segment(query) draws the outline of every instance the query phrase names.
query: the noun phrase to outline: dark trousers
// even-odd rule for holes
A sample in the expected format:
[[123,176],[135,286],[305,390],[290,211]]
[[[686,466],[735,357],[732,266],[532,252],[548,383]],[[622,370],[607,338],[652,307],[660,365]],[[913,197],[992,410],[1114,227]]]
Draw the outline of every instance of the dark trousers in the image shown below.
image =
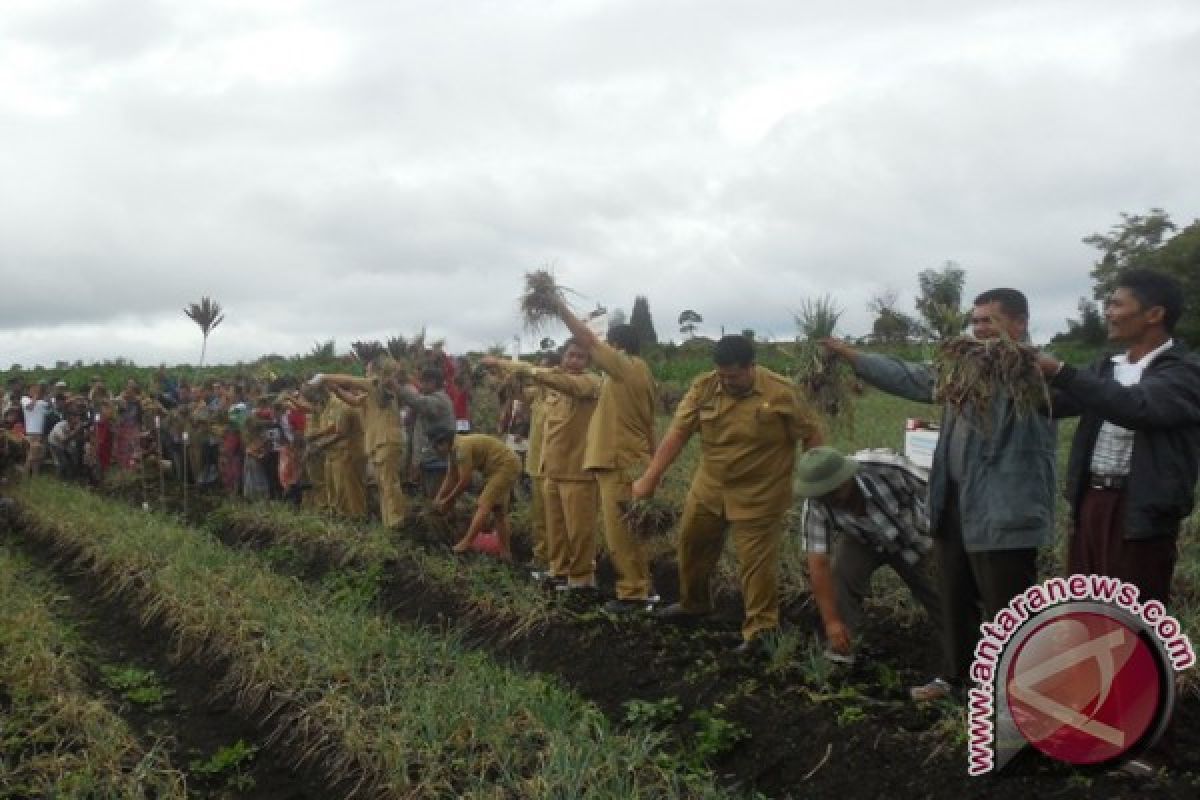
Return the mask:
[[935,630],[943,630],[942,605],[929,570],[930,560],[927,556],[913,566],[898,555],[882,553],[852,536],[842,533],[837,537],[834,547],[832,568],[838,607],[844,621],[851,631],[857,632],[861,630],[864,617],[863,601],[871,593],[871,580],[875,571],[885,565],[891,567],[925,609]]
[[942,630],[946,677],[962,683],[967,683],[982,622],[989,621],[1016,596],[1034,584],[1037,578],[1036,547],[968,553],[963,546],[962,527],[956,492],[949,492],[935,545],[944,623]]
[[1124,538],[1126,494],[1124,490],[1102,489],[1088,489],[1084,492],[1077,518],[1071,526],[1068,542],[1067,566],[1070,574],[1095,574],[1115,577],[1139,587],[1141,600],[1157,599],[1166,606],[1170,593],[1171,581],[1177,557],[1177,539],[1172,536],[1132,540]]

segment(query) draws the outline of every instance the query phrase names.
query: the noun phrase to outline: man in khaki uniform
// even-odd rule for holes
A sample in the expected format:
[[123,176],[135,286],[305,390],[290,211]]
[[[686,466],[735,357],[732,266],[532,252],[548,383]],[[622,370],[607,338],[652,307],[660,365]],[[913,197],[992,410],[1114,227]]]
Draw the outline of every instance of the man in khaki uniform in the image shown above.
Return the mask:
[[303,493],[302,506],[324,512],[331,509],[327,469],[327,437],[332,436],[327,411],[329,397],[327,390],[311,383],[304,387],[295,404],[307,414],[305,433],[304,466],[306,479],[310,487]]
[[493,511],[495,515],[495,527],[500,543],[500,558],[511,562],[510,535],[508,508],[511,493],[521,473],[520,461],[514,452],[497,438],[482,434],[466,434],[456,436],[453,428],[440,427],[431,429],[427,434],[434,451],[448,463],[446,475],[434,501],[435,508],[443,513],[448,512],[455,501],[469,486],[474,472],[480,472],[485,483],[479,495],[477,507],[467,531],[453,549],[458,553],[468,552]]
[[544,398],[548,391],[539,386],[525,387],[522,398],[530,407],[530,431],[523,469],[530,479],[530,523],[533,542],[532,563],[533,568],[532,577],[536,580],[554,580],[546,536],[545,493],[545,479],[541,455],[544,436]]
[[593,365],[604,374],[599,401],[589,426],[583,466],[595,475],[598,486],[606,543],[617,573],[616,598],[603,606],[609,613],[625,613],[645,609],[652,600],[649,564],[644,546],[629,530],[622,517],[622,506],[631,500],[630,489],[634,474],[646,464],[655,447],[654,415],[656,398],[654,381],[648,366],[639,356],[640,344],[635,330],[629,325],[611,326],[603,342],[586,324],[572,313],[565,302],[559,302],[558,315],[579,343],[589,351]]
[[[332,387],[342,400],[359,409],[362,415],[365,452],[373,467],[379,489],[380,515],[385,527],[397,529],[403,524],[407,505],[403,487],[404,438],[399,406],[397,402],[396,364],[390,357],[380,356],[367,365],[367,375],[364,379],[349,375],[321,375],[321,383]],[[346,389],[353,390],[357,394],[349,394]]]
[[587,351],[573,339],[564,344],[562,366],[557,368],[535,368],[520,361],[503,361],[487,356],[482,363],[532,378],[536,384],[549,390],[544,399],[544,437],[540,454],[545,477],[546,545],[551,578],[565,579],[566,590],[595,588],[596,524],[598,489],[594,476],[583,468],[589,426],[600,395],[601,381],[597,376],[585,372],[589,360]]
[[355,519],[364,519],[367,515],[365,481],[365,464],[364,433],[362,416],[357,409],[336,396],[331,398],[327,406],[331,431],[337,435],[327,451],[327,473],[331,503],[335,511]]
[[798,443],[807,449],[823,442],[815,413],[800,402],[790,380],[755,364],[753,343],[740,334],[720,338],[713,352],[717,370],[698,376],[677,409],[671,429],[664,438],[644,476],[633,484],[634,497],[651,497],[664,474],[693,433],[700,432],[702,453],[682,514],[678,551],[681,592],[680,602],[659,611],[665,619],[704,615],[712,611],[710,579],[722,553],[726,532],[732,531],[745,610],[742,652],[751,652],[757,647],[756,636],[778,629],[779,619],[777,582],[784,515],[792,505],[792,473]]

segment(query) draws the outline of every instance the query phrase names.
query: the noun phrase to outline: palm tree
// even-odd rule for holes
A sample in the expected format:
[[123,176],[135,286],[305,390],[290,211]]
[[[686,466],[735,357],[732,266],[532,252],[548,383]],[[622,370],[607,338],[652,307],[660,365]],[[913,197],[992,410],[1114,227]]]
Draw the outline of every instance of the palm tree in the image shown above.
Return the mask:
[[202,352],[199,366],[203,366],[206,352],[207,340],[210,334],[224,319],[220,305],[205,295],[199,304],[193,303],[183,310],[186,316],[193,320],[201,329],[203,336]]

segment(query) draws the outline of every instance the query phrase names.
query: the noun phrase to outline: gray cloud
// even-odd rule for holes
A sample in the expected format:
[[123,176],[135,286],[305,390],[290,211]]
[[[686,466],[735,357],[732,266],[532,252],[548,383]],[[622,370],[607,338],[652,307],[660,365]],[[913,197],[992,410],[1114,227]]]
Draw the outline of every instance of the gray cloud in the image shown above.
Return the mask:
[[1079,239],[1116,221],[1120,212],[1164,206],[1183,224],[1198,214],[1193,132],[1200,127],[1200,8],[1181,0],[1146,11],[1119,2],[1017,2],[984,9],[957,2],[870,3],[832,10],[779,1],[734,9],[720,2],[503,4],[336,4],[313,1],[290,13],[231,2],[192,7],[149,2],[21,3],[0,22],[0,113],[0,164],[9,190],[0,193],[0,364],[125,354],[146,362],[192,357],[195,330],[178,309],[205,293],[222,301],[230,315],[211,343],[212,358],[234,360],[270,350],[296,352],[332,335],[342,343],[429,327],[457,348],[484,346],[520,332],[514,304],[524,270],[550,261],[584,303],[630,307],[634,294],[647,294],[664,337],[684,307],[699,309],[709,326],[791,335],[791,313],[804,298],[830,293],[846,308],[846,332],[868,329],[867,299],[885,286],[898,289],[907,308],[920,270],[953,259],[968,269],[968,291],[1013,284],[1030,293],[1038,335],[1048,338],[1074,311],[1094,255]]

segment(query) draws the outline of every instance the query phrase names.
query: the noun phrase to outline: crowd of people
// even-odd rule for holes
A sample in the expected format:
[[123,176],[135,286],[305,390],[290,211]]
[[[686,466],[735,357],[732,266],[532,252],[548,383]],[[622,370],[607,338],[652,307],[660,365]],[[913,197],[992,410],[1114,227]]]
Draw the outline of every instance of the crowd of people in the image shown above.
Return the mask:
[[438,487],[446,465],[434,453],[425,432],[436,425],[463,432],[470,429],[471,380],[460,363],[438,348],[428,350],[417,373],[400,385],[382,358],[366,366],[367,378],[344,375],[317,375],[307,382],[242,378],[232,381],[209,380],[197,385],[173,378],[160,367],[151,386],[143,387],[131,379],[116,393],[95,375],[86,387],[69,387],[65,381],[36,383],[26,387],[19,378],[10,379],[3,398],[0,462],[31,476],[52,465],[59,477],[99,482],[112,470],[139,471],[151,462],[170,472],[173,480],[247,497],[287,500],[360,518],[367,516],[366,487],[370,474],[384,496],[383,520],[395,527],[404,516],[404,502],[391,491],[392,487]]
[[[177,384],[161,373],[151,394],[131,382],[113,397],[100,382],[75,395],[64,386],[10,386],[4,410],[9,445],[19,427],[26,443],[26,472],[35,472],[48,452],[65,477],[136,467],[147,452],[184,479],[252,497],[277,497],[361,519],[368,515],[367,475],[377,488],[379,517],[389,528],[402,526],[414,494],[444,513],[474,484],[478,487],[471,521],[453,546],[456,553],[476,549],[486,533],[500,558],[512,559],[507,507],[523,472],[528,476],[534,546],[532,576],[558,592],[595,592],[599,531],[616,572],[615,596],[602,606],[611,614],[648,612],[665,622],[700,621],[715,610],[710,582],[727,538],[732,539],[743,603],[741,652],[758,653],[780,625],[780,549],[797,499],[804,501],[798,524],[831,659],[853,659],[873,572],[886,564],[907,584],[940,635],[946,664],[940,677],[911,691],[917,701],[944,698],[966,683],[980,626],[1038,579],[1038,550],[1054,541],[1057,417],[1080,416],[1067,465],[1068,572],[1116,576],[1138,587],[1142,598],[1168,603],[1182,521],[1192,512],[1200,461],[1200,361],[1171,337],[1184,308],[1179,284],[1161,274],[1139,270],[1122,273],[1105,309],[1111,341],[1123,351],[1082,369],[1039,355],[1050,403],[1035,414],[1019,413],[999,390],[981,420],[977,410],[945,404],[931,469],[921,470],[897,454],[876,449],[848,455],[826,445],[821,420],[791,380],[756,364],[754,342],[740,335],[722,337],[713,348],[714,369],[698,377],[678,405],[662,441],[655,434],[655,383],[633,327],[615,324],[601,337],[560,299],[554,311],[572,334],[560,351],[537,364],[488,356],[480,364],[512,391],[501,428],[514,432],[517,407],[527,411],[527,438],[471,430],[469,369],[436,349],[414,366],[380,355],[367,364],[365,377],[325,373],[273,393],[253,384]],[[630,508],[652,497],[691,438],[698,437],[700,455],[678,524],[679,599],[664,605],[653,586],[646,544],[631,527]],[[848,363],[860,379],[887,393],[935,404],[934,368],[860,350],[841,340],[826,339],[825,352]],[[1028,342],[1029,303],[1018,290],[1002,288],[980,293],[969,316],[972,336]]]

